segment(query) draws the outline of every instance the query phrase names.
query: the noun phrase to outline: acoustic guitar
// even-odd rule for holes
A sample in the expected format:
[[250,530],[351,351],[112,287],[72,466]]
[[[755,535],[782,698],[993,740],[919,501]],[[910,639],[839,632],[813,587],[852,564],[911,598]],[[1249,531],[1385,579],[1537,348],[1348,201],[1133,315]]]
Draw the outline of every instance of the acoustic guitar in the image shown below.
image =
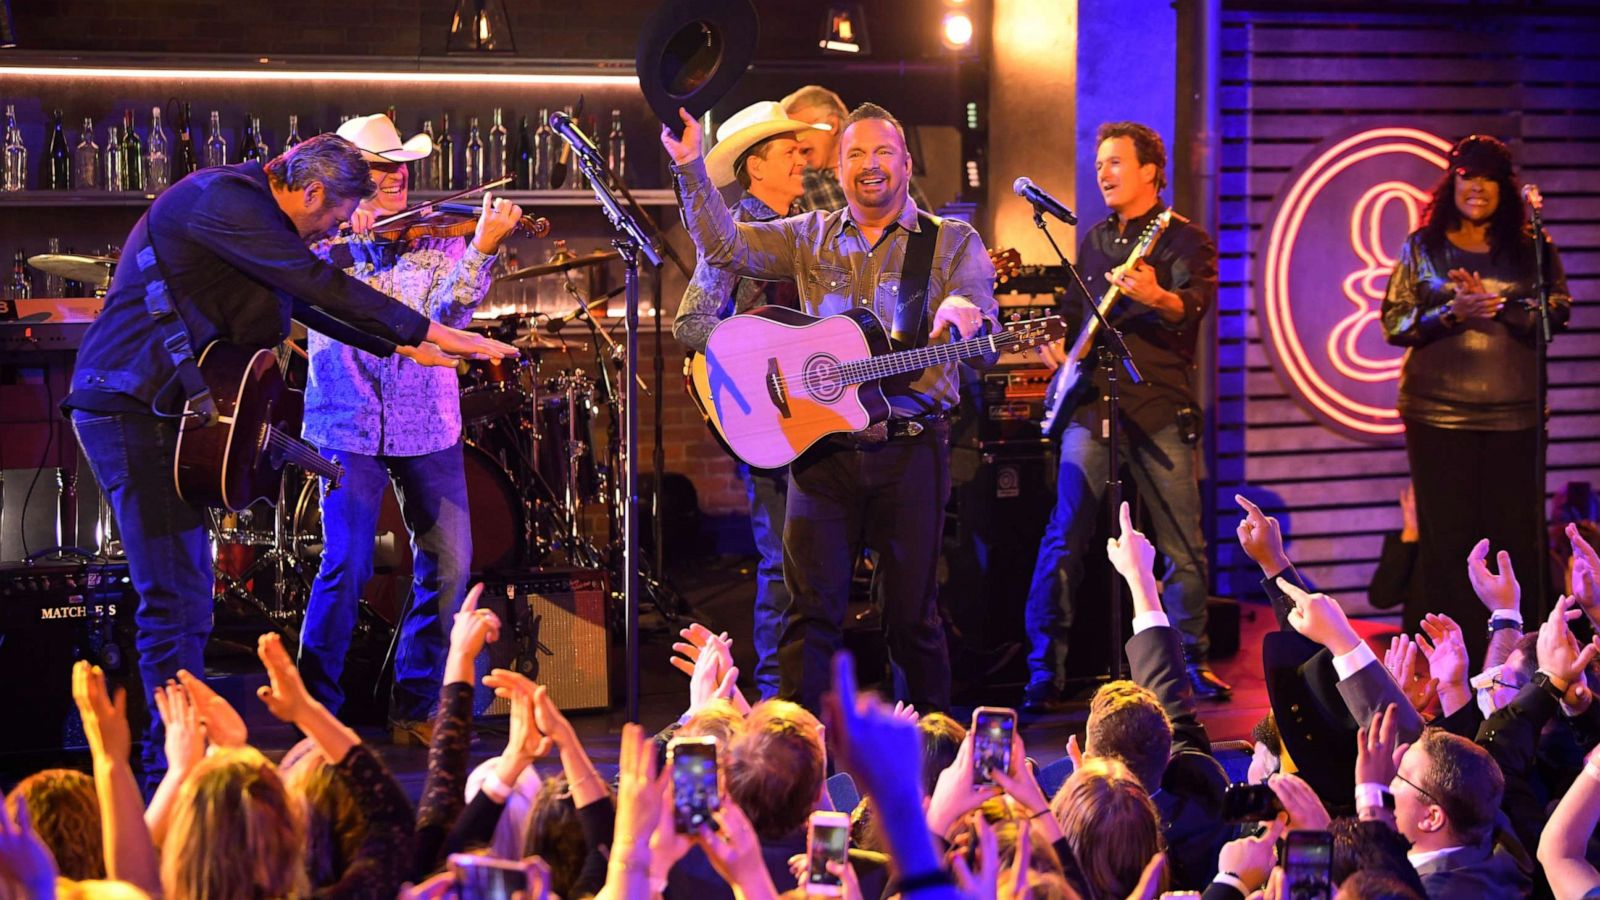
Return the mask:
[[[323,458],[313,447],[298,438],[303,407],[301,392],[289,388],[284,382],[273,350],[248,350],[223,341],[211,342],[196,360],[219,413],[215,422],[180,428],[173,473],[179,495],[196,508],[215,507],[238,512],[260,501],[276,505],[284,467],[293,464],[338,486],[344,470],[337,462]],[[184,422],[194,422],[193,410],[186,404]]]

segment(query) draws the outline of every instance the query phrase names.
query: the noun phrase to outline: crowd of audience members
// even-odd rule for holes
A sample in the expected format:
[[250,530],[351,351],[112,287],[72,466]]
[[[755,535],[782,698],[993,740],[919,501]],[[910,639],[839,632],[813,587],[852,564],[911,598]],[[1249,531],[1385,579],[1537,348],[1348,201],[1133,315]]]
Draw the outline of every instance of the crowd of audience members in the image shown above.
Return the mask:
[[[1041,768],[1026,757],[1021,732],[1014,737],[1010,768],[976,778],[973,735],[948,715],[893,706],[856,689],[852,659],[840,653],[822,717],[784,700],[745,701],[727,635],[686,627],[673,664],[690,676],[690,707],[676,723],[653,737],[631,723],[622,730],[616,778],[608,782],[546,690],[512,671],[495,670],[480,680],[511,704],[505,750],[469,772],[476,659],[501,626],[473,592],[454,622],[422,795],[415,809],[376,753],[307,693],[279,636],[262,635],[257,650],[269,678],[258,699],[305,737],[276,764],[252,746],[240,713],[192,673],[153,690],[170,768],[147,803],[133,775],[126,697],[85,661],[73,669],[72,690],[92,753],[92,774],[58,768],[30,775],[11,791],[0,814],[0,897],[339,898],[452,896],[451,854],[543,860],[552,896],[623,900],[806,897],[808,818],[851,794],[849,864],[829,864],[844,898],[1153,898],[1169,891],[1200,892],[1206,900],[1290,897],[1279,848],[1296,831],[1331,833],[1331,889],[1338,898],[1600,897],[1592,838],[1600,818],[1600,708],[1593,702],[1600,616],[1600,558],[1574,527],[1569,591],[1542,623],[1521,621],[1521,590],[1504,553],[1493,564],[1482,545],[1465,561],[1491,622],[1486,658],[1471,661],[1460,627],[1446,616],[1427,616],[1420,634],[1395,636],[1381,658],[1360,637],[1334,598],[1307,590],[1285,553],[1278,523],[1241,497],[1240,545],[1260,565],[1280,628],[1268,636],[1261,658],[1274,712],[1254,729],[1248,781],[1265,785],[1276,802],[1267,822],[1225,819],[1229,780],[1198,717],[1177,634],[1161,610],[1151,543],[1133,527],[1126,506],[1106,553],[1130,588],[1135,624],[1126,648],[1132,679],[1103,685],[1092,700],[1084,740]],[[665,752],[673,737],[709,737],[718,743],[723,800],[711,826],[689,835],[676,830]]]

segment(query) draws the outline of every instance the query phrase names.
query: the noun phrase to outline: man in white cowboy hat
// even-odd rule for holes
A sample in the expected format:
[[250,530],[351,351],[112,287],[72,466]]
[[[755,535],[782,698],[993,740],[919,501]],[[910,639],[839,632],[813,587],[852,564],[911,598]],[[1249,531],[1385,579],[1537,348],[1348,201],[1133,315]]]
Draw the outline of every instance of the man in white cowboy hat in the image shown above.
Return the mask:
[[[738,182],[745,191],[731,211],[737,221],[770,221],[797,211],[797,202],[805,190],[802,175],[806,167],[798,138],[805,132],[830,130],[831,124],[809,124],[788,118],[779,103],[763,100],[732,115],[717,131],[717,143],[704,158],[710,179],[720,190]],[[782,534],[788,470],[753,470],[740,461],[736,468],[746,488],[755,543],[760,556],[752,642],[758,658],[754,676],[763,700],[775,696],[779,686],[777,647],[790,597],[784,584]],[[794,282],[755,281],[712,266],[700,257],[673,324],[673,336],[688,348],[703,352],[710,331],[725,317],[763,305],[797,306]]]
[[[471,553],[457,376],[453,370],[422,367],[409,359],[375,357],[310,331],[310,372],[305,401],[304,437],[345,468],[341,488],[323,494],[321,512],[326,542],[302,626],[299,666],[309,691],[335,713],[344,699],[340,678],[357,615],[357,601],[372,572],[374,537],[383,499],[392,480],[415,548],[413,597],[401,620],[390,714],[398,741],[423,737],[439,692],[449,631],[468,584]],[[320,257],[433,320],[464,327],[491,287],[493,259],[522,216],[520,207],[486,193],[472,238],[423,238],[405,242],[377,242],[369,237],[373,222],[404,209],[408,201],[408,162],[425,158],[432,150],[431,138],[420,134],[404,142],[386,115],[351,118],[337,133],[357,146],[369,165],[378,190],[351,215],[352,235],[339,236],[313,247]],[[470,691],[450,702],[470,703]]]

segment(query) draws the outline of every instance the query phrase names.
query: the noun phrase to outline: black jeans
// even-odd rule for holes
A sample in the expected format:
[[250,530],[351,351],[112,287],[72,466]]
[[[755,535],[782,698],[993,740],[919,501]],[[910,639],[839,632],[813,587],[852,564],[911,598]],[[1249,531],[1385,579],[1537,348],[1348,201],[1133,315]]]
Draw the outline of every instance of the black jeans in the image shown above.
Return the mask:
[[1446,613],[1462,626],[1475,672],[1481,664],[1486,647],[1487,611],[1474,593],[1467,575],[1467,557],[1476,542],[1487,537],[1491,544],[1490,568],[1499,550],[1507,550],[1522,588],[1524,625],[1534,630],[1548,611],[1547,598],[1536,596],[1537,566],[1544,562],[1538,531],[1542,496],[1534,470],[1535,431],[1531,429],[1506,432],[1440,428],[1406,420],[1406,445],[1415,495],[1419,532],[1419,556],[1425,588],[1420,597],[1407,599],[1402,624],[1407,633],[1420,630],[1419,622],[1426,612]]
[[904,673],[908,700],[922,712],[945,711],[950,703],[950,670],[943,626],[937,607],[937,566],[946,504],[950,493],[948,421],[933,424],[916,437],[901,437],[873,447],[857,450],[834,438],[792,463],[784,535],[784,576],[791,598],[780,643],[781,696],[818,711],[822,695],[831,688],[830,658],[840,648],[855,563],[865,545],[878,553],[877,586],[884,608],[884,624],[891,661]]

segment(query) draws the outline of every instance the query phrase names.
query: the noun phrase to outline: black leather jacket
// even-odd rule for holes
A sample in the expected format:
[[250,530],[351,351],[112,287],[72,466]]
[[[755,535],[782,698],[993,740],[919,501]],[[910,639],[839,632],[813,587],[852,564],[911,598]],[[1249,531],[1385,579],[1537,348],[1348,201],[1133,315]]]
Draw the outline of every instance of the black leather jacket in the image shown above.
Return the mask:
[[[1409,348],[1401,370],[1398,409],[1403,419],[1443,428],[1507,431],[1534,428],[1539,422],[1536,336],[1538,329],[1531,247],[1525,263],[1517,264],[1505,256],[1467,252],[1445,240],[1443,248],[1430,247],[1419,230],[1408,237],[1391,277],[1381,312],[1387,342]],[[1480,273],[1487,287],[1508,298],[1500,313],[1492,320],[1474,319],[1448,325],[1441,319],[1455,293],[1446,273],[1459,267]],[[1548,256],[1552,327],[1564,329],[1570,313],[1570,298],[1558,254],[1550,245]]]

